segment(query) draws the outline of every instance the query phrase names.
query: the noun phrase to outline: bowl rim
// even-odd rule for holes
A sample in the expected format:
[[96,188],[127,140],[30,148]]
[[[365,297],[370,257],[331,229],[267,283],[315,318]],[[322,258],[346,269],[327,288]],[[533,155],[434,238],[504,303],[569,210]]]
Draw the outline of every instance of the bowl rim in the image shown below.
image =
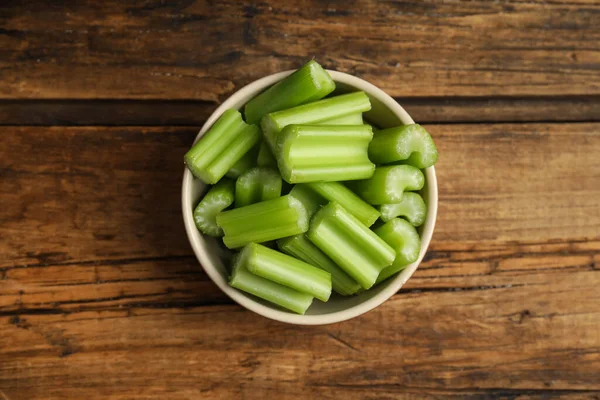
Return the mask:
[[[417,269],[423,259],[431,241],[437,217],[438,199],[438,187],[434,166],[425,169],[427,191],[428,213],[421,232],[421,248],[418,259],[388,281],[387,286],[373,296],[362,302],[346,309],[326,314],[313,315],[309,314],[302,315],[269,307],[249,297],[230,286],[227,281],[218,271],[202,247],[206,244],[204,237],[196,228],[193,220],[192,187],[193,177],[190,171],[184,167],[182,187],[182,211],[187,237],[200,264],[212,281],[229,297],[243,307],[267,318],[282,322],[299,325],[322,325],[340,322],[356,317],[374,309],[396,294]],[[245,97],[256,94],[291,74],[295,70],[288,70],[263,77],[241,88],[225,100],[208,118],[195,138],[194,143],[202,137],[224,111],[235,106]],[[327,70],[335,82],[345,84],[366,92],[371,97],[375,98],[398,117],[403,124],[415,123],[402,106],[380,88],[358,77],[342,72]]]

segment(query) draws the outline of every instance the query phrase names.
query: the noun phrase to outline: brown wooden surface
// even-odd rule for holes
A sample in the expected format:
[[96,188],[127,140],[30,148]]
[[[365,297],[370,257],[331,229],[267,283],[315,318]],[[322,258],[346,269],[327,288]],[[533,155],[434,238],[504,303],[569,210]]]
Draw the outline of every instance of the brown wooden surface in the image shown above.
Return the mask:
[[[0,400],[63,399],[196,399],[228,398],[361,399],[600,399],[600,1],[431,2],[345,1],[314,2],[118,1],[49,3],[22,1],[0,3],[0,215]],[[238,88],[265,74],[296,67],[313,56],[327,67],[356,74],[385,89],[432,132],[441,155],[437,167],[440,196],[438,223],[427,258],[401,291],[381,307],[352,321],[321,327],[297,327],[266,320],[232,303],[202,272],[185,238],[180,208],[182,157],[201,125],[217,104]]]

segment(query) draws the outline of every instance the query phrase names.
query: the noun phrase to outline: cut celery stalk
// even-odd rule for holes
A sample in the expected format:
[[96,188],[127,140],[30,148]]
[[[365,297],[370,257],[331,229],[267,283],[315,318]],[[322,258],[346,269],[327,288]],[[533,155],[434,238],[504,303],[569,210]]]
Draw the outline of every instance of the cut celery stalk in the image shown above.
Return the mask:
[[350,114],[322,121],[317,124],[318,125],[363,125],[363,120],[362,113],[353,113],[355,114]]
[[363,180],[349,183],[357,194],[370,204],[377,205],[395,203],[401,202],[404,191],[420,190],[424,185],[424,175],[418,168],[407,165],[401,165],[397,166],[393,166],[377,167],[373,175],[370,179]]
[[184,157],[184,161],[194,176],[209,184],[214,184],[220,180],[260,139],[261,134],[258,126],[245,124],[238,110],[230,109],[225,111],[204,136],[197,141]]
[[216,218],[217,225],[222,228],[225,234],[223,241],[228,248],[232,249],[241,247],[251,242],[261,243],[306,232],[308,228],[309,220],[305,209],[301,202],[290,195],[284,196],[243,207],[219,213]]
[[281,196],[282,184],[282,179],[277,171],[269,168],[255,167],[242,175],[236,180],[235,191],[235,207],[242,207]]
[[427,208],[423,199],[418,193],[407,192],[404,193],[400,202],[395,204],[385,204],[380,206],[379,209],[381,213],[381,219],[386,222],[396,217],[402,217],[408,220],[415,227],[421,226],[425,220],[427,212]]
[[203,233],[210,236],[218,237],[223,235],[222,229],[216,225],[216,215],[234,203],[234,182],[228,179],[223,179],[208,190],[193,212],[193,216],[196,227]]
[[372,161],[377,164],[387,164],[402,161],[402,163],[414,166],[420,169],[426,168],[434,165],[438,157],[438,153],[433,140],[430,135],[424,128],[417,124],[412,124],[383,130],[377,132],[369,146],[369,156]]
[[301,202],[305,209],[307,213],[309,219],[316,213],[321,206],[327,204],[327,201],[320,196],[314,191],[304,184],[296,184],[292,189],[289,194],[291,196],[295,198]]
[[264,140],[263,140],[260,145],[257,157],[257,165],[265,167],[277,167],[277,163],[275,158],[272,153],[271,150]]
[[277,245],[283,252],[306,262],[316,267],[323,269],[331,274],[332,286],[333,290],[341,295],[347,296],[356,293],[361,286],[355,281],[338,266],[326,255],[307,239],[305,235],[296,235],[294,236],[278,240]]
[[402,270],[408,265],[416,261],[418,258],[421,247],[420,237],[415,227],[408,222],[398,217],[387,222],[382,226],[374,230],[377,235],[396,250],[396,258],[392,265],[382,270],[377,279],[377,284]]
[[371,128],[367,125],[337,126],[297,125],[288,125],[279,136],[275,153],[282,177],[289,183],[300,183],[304,182],[354,180],[370,178],[373,174],[375,167],[368,158],[367,149],[372,136]]
[[228,170],[225,176],[230,178],[235,179],[252,168],[256,166],[256,162],[257,158],[258,150],[257,146],[255,146],[249,151],[237,162]]
[[332,288],[332,282],[330,273],[300,260],[280,252],[255,243],[249,243],[244,250],[248,252],[247,265],[247,269],[252,273],[300,292],[308,294],[324,302],[328,300],[331,294]]
[[315,61],[311,60],[302,67],[284,79],[257,96],[248,102],[244,109],[245,118],[248,123],[258,123],[264,114],[293,107],[321,99],[331,93],[335,88],[335,83],[326,71]]
[[324,121],[370,110],[371,106],[368,96],[363,92],[356,92],[348,94],[341,95],[288,109],[275,112],[265,115],[261,120],[261,126],[263,130],[263,134],[271,148],[275,149],[280,132],[287,126],[292,124],[315,125]]
[[396,255],[394,249],[386,243],[355,217],[338,204],[331,202],[320,210],[313,216],[307,236],[309,240],[313,243],[365,289],[369,289],[375,282],[381,270],[392,264]]
[[246,265],[249,251],[245,251],[235,256],[229,283],[231,287],[236,288],[299,314],[304,314],[313,301],[313,297],[305,293],[302,293],[264,278],[255,275],[248,271]]
[[369,227],[379,218],[380,214],[377,210],[363,200],[340,182],[315,182],[311,183],[307,183],[306,185],[328,201],[332,201],[339,204],[352,214],[364,224]]

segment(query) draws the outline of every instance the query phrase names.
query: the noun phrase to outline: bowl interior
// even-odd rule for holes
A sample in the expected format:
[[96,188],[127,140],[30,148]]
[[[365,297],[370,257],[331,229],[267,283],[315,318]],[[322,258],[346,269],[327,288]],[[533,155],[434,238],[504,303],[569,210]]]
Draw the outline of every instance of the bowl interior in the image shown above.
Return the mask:
[[[281,309],[257,298],[232,288],[228,285],[229,263],[231,253],[216,239],[202,235],[194,226],[192,214],[193,208],[199,201],[207,186],[199,180],[194,178],[186,168],[184,175],[182,193],[182,205],[187,234],[194,251],[201,264],[211,279],[227,294],[235,301],[247,308],[269,318],[296,324],[320,324],[338,322],[361,314],[377,306],[393,295],[409,278],[417,268],[427,249],[433,232],[437,211],[437,185],[434,167],[425,170],[426,183],[421,193],[428,207],[428,215],[425,223],[420,229],[422,243],[420,255],[416,262],[408,266],[399,274],[374,288],[356,296],[343,297],[333,293],[327,304],[315,299],[305,315],[298,315]],[[392,98],[376,87],[363,80],[347,74],[334,71],[329,71],[337,86],[336,91],[340,93],[359,90],[365,91],[370,98],[372,105],[372,110],[365,114],[365,118],[382,128],[413,123],[412,118]],[[291,70],[263,78],[239,90],[220,106],[207,121],[198,135],[197,140],[202,136],[225,110],[231,108],[240,109],[253,97],[274,83],[289,75]]]

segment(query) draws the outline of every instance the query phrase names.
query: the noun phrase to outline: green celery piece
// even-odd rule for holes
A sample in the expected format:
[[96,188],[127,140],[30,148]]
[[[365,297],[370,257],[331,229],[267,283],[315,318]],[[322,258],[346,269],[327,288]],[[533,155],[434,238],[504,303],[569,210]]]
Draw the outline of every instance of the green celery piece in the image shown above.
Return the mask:
[[332,282],[330,273],[291,256],[255,243],[249,243],[243,251],[248,251],[247,269],[252,273],[300,292],[308,294],[324,302],[328,300],[331,294],[332,288]]
[[277,244],[281,251],[306,262],[307,263],[331,273],[332,287],[334,291],[344,296],[351,295],[357,292],[361,286],[355,281],[338,266],[326,255],[307,239],[305,235],[297,235],[278,240]]
[[233,287],[253,295],[299,314],[304,314],[313,301],[313,297],[307,294],[303,293],[297,291],[253,274],[247,270],[248,251],[235,255],[229,284]]
[[396,258],[392,265],[382,270],[377,279],[377,284],[402,270],[408,265],[416,261],[418,258],[421,247],[421,243],[419,235],[415,227],[408,222],[398,217],[387,222],[382,226],[374,230],[377,235],[396,250]]
[[193,213],[193,216],[196,227],[204,234],[215,237],[223,236],[223,232],[221,228],[217,226],[216,219],[216,215],[234,203],[234,181],[227,179],[223,179],[219,182],[210,188],[196,207]]
[[262,117],[266,114],[322,99],[335,89],[335,83],[328,73],[316,62],[316,61],[312,60],[281,81],[271,87],[248,102],[244,109],[244,114],[248,123],[254,124],[259,122]]
[[381,213],[381,219],[386,222],[396,217],[402,217],[408,220],[415,227],[421,226],[425,220],[427,212],[427,208],[423,199],[418,193],[410,192],[405,192],[402,197],[402,199],[399,203],[393,204],[385,204],[378,207]]
[[274,150],[277,144],[277,139],[281,131],[287,126],[293,124],[314,125],[319,124],[324,121],[370,110],[371,104],[367,95],[363,92],[355,92],[329,98],[295,107],[271,113],[264,116],[261,120],[261,125],[264,136],[270,146]]
[[328,201],[332,201],[338,203],[352,214],[364,224],[369,227],[379,218],[380,214],[377,210],[363,200],[340,182],[315,182],[311,183],[307,183],[306,185]]
[[319,122],[318,125],[363,125],[363,120],[362,113],[355,113],[346,115],[329,119]]
[[309,220],[316,213],[321,206],[327,204],[327,201],[320,196],[314,191],[304,184],[296,184],[292,189],[289,194],[291,196],[295,198],[302,203],[307,213]]
[[215,184],[254,146],[259,142],[261,134],[257,125],[248,125],[242,119],[241,115],[237,110],[229,109],[218,119],[204,136],[197,141],[184,157],[184,161],[194,176],[209,184]]
[[252,168],[256,166],[256,161],[259,147],[255,146],[249,151],[237,162],[228,170],[225,176],[233,179],[237,179],[238,177]]
[[313,216],[307,236],[309,240],[313,243],[365,289],[369,289],[376,281],[380,271],[391,265],[395,258],[396,254],[393,248],[386,243],[355,217],[342,207],[331,201]]
[[236,180],[235,191],[235,207],[241,207],[267,200],[273,199],[281,196],[282,184],[282,180],[278,172],[273,169],[261,167],[256,167],[251,169],[242,175]]
[[267,143],[263,140],[260,145],[257,157],[257,165],[264,167],[277,167],[277,163],[275,158],[272,153]]
[[279,136],[275,153],[282,177],[289,183],[298,183],[322,181],[333,181],[366,179],[372,176],[375,168],[368,157],[367,149],[372,136],[371,128],[367,125],[335,126],[303,125],[288,125]]
[[309,220],[306,210],[300,201],[291,196],[288,195],[219,213],[216,218],[217,225],[223,229],[225,235],[223,239],[225,245],[231,249],[242,247],[251,242],[261,243],[306,232],[308,228]]
[[395,203],[402,201],[404,191],[421,190],[425,182],[423,173],[417,168],[409,165],[399,165],[397,166],[391,166],[377,167],[373,175],[370,179],[363,180],[349,183],[353,190],[361,197],[371,205],[377,205]]
[[434,165],[438,158],[438,153],[434,142],[431,136],[424,128],[417,124],[411,124],[398,127],[386,129],[377,132],[369,146],[369,156],[372,161],[377,164],[388,164],[402,161],[402,164],[406,164],[414,166],[420,169],[426,168]]

